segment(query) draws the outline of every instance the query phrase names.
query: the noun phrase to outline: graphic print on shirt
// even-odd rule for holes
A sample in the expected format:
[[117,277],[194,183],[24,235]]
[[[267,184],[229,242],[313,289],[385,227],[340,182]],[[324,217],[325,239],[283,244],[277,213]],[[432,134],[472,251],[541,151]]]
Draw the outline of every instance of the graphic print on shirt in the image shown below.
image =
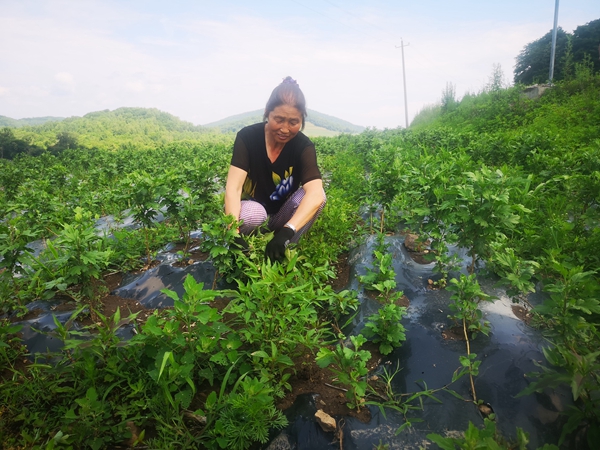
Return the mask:
[[293,183],[293,178],[292,173],[293,167],[289,167],[289,169],[285,171],[283,181],[277,173],[272,172],[272,177],[273,181],[276,186],[275,190],[270,196],[270,201],[277,201],[286,198],[290,191],[292,187]]
[[242,200],[244,200],[253,199],[255,194],[256,187],[256,183],[255,183],[251,180],[249,176],[247,176],[242,189]]

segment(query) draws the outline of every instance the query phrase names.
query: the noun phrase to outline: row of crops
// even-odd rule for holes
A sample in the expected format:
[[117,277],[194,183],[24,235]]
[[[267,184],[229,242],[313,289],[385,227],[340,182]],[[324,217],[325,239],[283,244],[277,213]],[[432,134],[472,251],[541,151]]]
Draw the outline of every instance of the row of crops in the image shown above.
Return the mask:
[[[249,448],[254,441],[267,442],[269,429],[282,427],[287,421],[274,402],[288,392],[296,358],[307,353],[334,367],[346,388],[350,405],[360,410],[368,399],[361,334],[346,342],[342,324],[358,307],[355,293],[331,289],[336,259],[370,233],[383,234],[409,229],[430,242],[439,289],[448,286],[457,294],[455,320],[472,331],[487,331],[476,306],[486,295],[479,291],[475,277],[456,276],[459,261],[447,251],[452,245],[467,249],[469,273],[497,273],[513,300],[528,308],[527,295],[536,291],[546,294],[544,304],[535,307],[533,324],[549,338],[545,361],[527,391],[568,387],[574,404],[566,413],[560,441],[547,444],[600,443],[600,307],[597,269],[600,265],[600,134],[588,130],[585,140],[557,140],[556,133],[530,129],[499,133],[456,130],[455,126],[417,130],[366,131],[360,135],[315,139],[328,197],[327,207],[308,237],[289,253],[286,263],[271,265],[262,260],[266,236],[251,237],[249,253],[230,248],[236,230],[221,212],[221,195],[232,143],[177,143],[152,150],[69,149],[57,155],[26,156],[0,162],[0,291],[2,314],[0,356],[3,365],[0,407],[0,439],[6,448],[105,448],[124,443],[155,448]],[[146,268],[163,245],[177,240],[189,244],[191,231],[203,230],[203,245],[219,274],[233,289],[213,290],[188,278],[182,298],[171,292],[175,307],[152,315],[127,342],[117,338],[116,329],[136,323],[134,317],[102,315],[103,274]],[[69,298],[77,307],[72,319],[63,324],[57,320],[54,336],[64,342],[63,350],[53,355],[32,355],[32,363],[22,365],[27,351],[20,344],[17,323],[31,301]],[[391,329],[397,337],[383,343],[392,347],[401,345],[400,312],[394,305],[388,259],[383,244],[371,273],[370,288],[382,294],[382,311],[372,320],[368,337],[378,339]],[[97,232],[96,220],[111,214],[116,224],[130,216],[138,226]],[[469,355],[463,364],[465,375],[477,376],[477,360]],[[73,327],[73,320],[90,315],[95,323],[84,329]],[[211,302],[220,296],[229,299],[224,310],[214,307]],[[407,400],[399,396],[393,406],[399,408]],[[460,443],[436,442],[453,448]]]

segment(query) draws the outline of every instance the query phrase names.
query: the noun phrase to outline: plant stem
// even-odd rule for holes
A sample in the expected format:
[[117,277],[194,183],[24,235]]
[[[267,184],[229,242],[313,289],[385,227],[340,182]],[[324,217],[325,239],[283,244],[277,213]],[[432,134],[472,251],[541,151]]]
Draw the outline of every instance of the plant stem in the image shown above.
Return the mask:
[[[468,336],[466,325],[466,321],[463,317],[462,322],[463,320],[463,330],[465,338],[467,350],[467,355],[469,358],[469,365],[471,368],[470,351],[470,342]],[[469,375],[470,379],[472,394],[474,402],[477,402],[477,398],[473,377],[471,371],[469,371]]]

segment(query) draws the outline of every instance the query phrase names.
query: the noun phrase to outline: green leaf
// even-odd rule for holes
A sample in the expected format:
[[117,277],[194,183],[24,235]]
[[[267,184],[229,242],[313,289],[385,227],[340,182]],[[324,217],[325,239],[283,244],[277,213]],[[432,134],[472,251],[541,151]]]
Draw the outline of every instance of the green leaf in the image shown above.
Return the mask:
[[157,381],[160,380],[161,376],[169,358],[173,363],[174,361],[173,355],[171,351],[166,351],[163,355],[162,362],[160,367]]

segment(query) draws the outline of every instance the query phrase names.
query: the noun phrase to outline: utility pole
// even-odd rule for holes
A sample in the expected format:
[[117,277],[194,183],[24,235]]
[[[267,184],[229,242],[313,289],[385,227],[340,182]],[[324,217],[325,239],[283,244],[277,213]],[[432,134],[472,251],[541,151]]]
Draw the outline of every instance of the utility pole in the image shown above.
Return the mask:
[[401,45],[400,47],[396,46],[396,48],[401,48],[402,62],[403,79],[404,93],[405,114],[405,118],[406,128],[408,128],[408,114],[407,99],[406,78],[405,72],[404,51],[404,47],[410,45],[409,43],[405,45],[404,46],[403,41],[401,37]]
[[552,39],[551,58],[550,62],[549,77],[549,83],[552,84],[554,68],[555,56],[556,47],[557,33],[558,14],[559,6],[559,0],[555,0],[555,4],[554,25]]

